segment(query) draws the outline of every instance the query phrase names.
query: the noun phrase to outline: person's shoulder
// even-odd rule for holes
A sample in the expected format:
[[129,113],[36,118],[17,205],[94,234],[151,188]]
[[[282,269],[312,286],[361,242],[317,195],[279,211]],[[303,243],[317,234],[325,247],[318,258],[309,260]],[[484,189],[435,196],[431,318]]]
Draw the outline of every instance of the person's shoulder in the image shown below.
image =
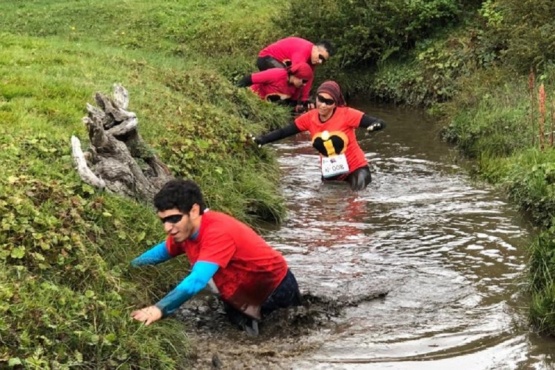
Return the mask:
[[318,109],[314,108],[315,109],[311,109],[304,113],[303,113],[296,117],[295,121],[302,121],[311,120],[318,117]]
[[289,36],[278,41],[285,42],[295,42],[304,43],[308,43],[313,44],[310,41],[300,37],[296,36]]
[[207,211],[206,210],[204,214],[203,215],[203,221],[204,219],[210,224],[225,224],[239,222],[239,221],[232,216],[222,212],[211,210]]

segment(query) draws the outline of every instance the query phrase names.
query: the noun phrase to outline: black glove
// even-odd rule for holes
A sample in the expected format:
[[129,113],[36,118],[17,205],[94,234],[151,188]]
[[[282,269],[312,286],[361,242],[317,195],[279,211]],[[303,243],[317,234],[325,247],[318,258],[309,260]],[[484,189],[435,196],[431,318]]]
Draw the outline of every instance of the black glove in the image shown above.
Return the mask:
[[249,142],[253,142],[256,146],[260,148],[262,145],[262,144],[258,138],[253,135],[249,133],[248,135],[247,133],[247,138]]
[[368,131],[366,132],[377,131],[382,129],[385,127],[385,123],[383,120],[379,119],[378,120],[369,125],[366,130]]
[[253,84],[251,75],[246,75],[240,80],[236,83],[236,86],[239,87],[245,87],[250,86]]

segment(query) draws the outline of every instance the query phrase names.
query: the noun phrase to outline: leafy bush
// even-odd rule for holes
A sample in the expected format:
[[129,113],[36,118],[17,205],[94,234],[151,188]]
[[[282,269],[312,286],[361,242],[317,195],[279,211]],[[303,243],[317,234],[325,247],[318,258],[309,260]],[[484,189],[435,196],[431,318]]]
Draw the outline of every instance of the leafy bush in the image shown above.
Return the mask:
[[529,289],[532,298],[529,311],[529,317],[532,324],[541,334],[555,335],[555,317],[553,314],[553,305],[555,301],[555,230],[550,228],[539,235],[530,247],[530,254],[529,267],[530,275]]
[[547,64],[555,60],[555,8],[551,0],[490,0],[483,3],[481,14],[487,21],[488,38],[497,39],[499,44],[503,46],[503,59],[510,65],[525,73],[532,67],[543,71]]
[[457,0],[433,0],[429,1],[419,0],[390,0],[386,1],[372,0],[323,0],[315,7],[313,2],[308,0],[290,1],[287,11],[274,21],[288,34],[296,34],[315,42],[321,39],[330,39],[337,47],[338,53],[334,63],[339,69],[362,65],[371,66],[400,54],[402,50],[412,47],[415,42],[429,36],[436,30],[458,20],[460,9]]
[[[143,329],[129,318],[130,303],[134,306],[144,305],[160,294],[166,286],[155,281],[171,282],[170,278],[154,271],[145,271],[133,277],[148,289],[138,290],[136,283],[129,282],[129,257],[138,254],[139,245],[151,245],[161,236],[153,212],[139,205],[119,199],[98,194],[91,188],[72,176],[45,181],[33,176],[33,170],[24,168],[40,160],[54,163],[62,142],[40,136],[19,140],[4,133],[0,145],[1,150],[0,163],[4,166],[18,164],[19,171],[0,178],[0,212],[3,216],[0,225],[0,332],[0,366],[9,365],[37,369],[80,367],[87,368],[112,368],[127,363],[146,368],[172,369],[185,367],[187,350],[176,350],[170,342],[186,344],[186,336],[180,328],[167,322],[153,329]],[[27,142],[23,147],[33,145],[32,155],[23,155],[13,146],[13,142]],[[164,275],[174,273],[176,268],[170,265]],[[130,225],[141,225],[143,230],[133,229]]]

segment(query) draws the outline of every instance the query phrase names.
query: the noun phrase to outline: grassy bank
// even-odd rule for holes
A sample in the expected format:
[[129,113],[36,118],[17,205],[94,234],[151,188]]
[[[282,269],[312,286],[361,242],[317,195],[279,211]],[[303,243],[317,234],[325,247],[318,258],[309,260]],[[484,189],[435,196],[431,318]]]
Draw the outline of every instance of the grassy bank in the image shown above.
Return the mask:
[[[191,177],[203,187],[210,207],[228,212],[250,223],[260,219],[278,221],[285,215],[277,186],[280,173],[270,152],[257,150],[245,143],[246,134],[287,122],[288,112],[265,103],[243,89],[236,89],[231,82],[233,74],[254,62],[239,52],[252,53],[252,40],[267,34],[266,19],[272,12],[263,12],[265,2],[222,2],[209,7],[202,2],[159,2],[129,1],[117,4],[102,0],[90,2],[45,1],[1,3],[0,44],[0,161],[4,176],[0,179],[2,226],[0,241],[0,298],[0,367],[49,368],[187,368],[187,335],[179,323],[171,319],[147,329],[129,319],[131,309],[151,303],[183,277],[185,260],[179,259],[160,269],[130,269],[129,260],[165,237],[151,207],[95,190],[80,181],[71,161],[70,138],[74,134],[86,144],[87,135],[81,120],[96,91],[110,95],[113,83],[121,83],[130,92],[130,109],[139,117],[139,132],[176,176]],[[258,12],[258,18],[247,27],[243,19]]]

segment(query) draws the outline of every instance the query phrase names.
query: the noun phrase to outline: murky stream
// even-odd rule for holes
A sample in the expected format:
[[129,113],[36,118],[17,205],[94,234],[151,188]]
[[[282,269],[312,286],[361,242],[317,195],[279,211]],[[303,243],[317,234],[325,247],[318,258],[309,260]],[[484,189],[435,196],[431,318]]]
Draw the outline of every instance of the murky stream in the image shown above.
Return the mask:
[[289,205],[289,218],[280,229],[272,232],[266,238],[285,254],[303,289],[322,295],[356,296],[384,288],[390,292],[384,299],[370,300],[347,309],[336,328],[323,334],[321,347],[293,366],[300,369],[548,369],[554,344],[529,334],[525,319],[525,303],[519,295],[519,287],[525,267],[525,249],[531,237],[518,214],[490,187],[470,182],[463,169],[454,164],[455,155],[437,139],[434,125],[418,112],[357,105],[360,109],[385,119],[388,124],[387,129],[369,136],[359,135],[361,144],[373,166],[373,182],[365,192],[351,193],[347,186],[322,184],[319,180],[318,160],[308,141],[297,138],[275,144],[283,171],[283,190]]
[[[486,185],[473,183],[456,163],[456,154],[438,140],[435,125],[418,112],[398,108],[354,105],[372,115],[384,118],[388,124],[386,130],[367,136],[361,132],[358,139],[372,164],[373,181],[367,190],[353,194],[346,184],[321,184],[317,157],[306,137],[295,137],[272,145],[278,152],[283,175],[282,189],[288,204],[288,218],[279,229],[269,231],[264,237],[284,254],[297,278],[302,291],[316,296],[355,302],[345,307],[340,315],[328,318],[330,322],[291,336],[285,328],[266,328],[267,336],[250,340],[234,329],[224,330],[225,323],[196,325],[200,356],[197,368],[206,368],[212,353],[223,359],[222,368],[337,369],[553,369],[555,342],[531,334],[526,323],[526,301],[520,291],[525,267],[525,250],[531,237],[525,223],[501,195]],[[385,298],[375,298],[377,292],[389,292]]]

